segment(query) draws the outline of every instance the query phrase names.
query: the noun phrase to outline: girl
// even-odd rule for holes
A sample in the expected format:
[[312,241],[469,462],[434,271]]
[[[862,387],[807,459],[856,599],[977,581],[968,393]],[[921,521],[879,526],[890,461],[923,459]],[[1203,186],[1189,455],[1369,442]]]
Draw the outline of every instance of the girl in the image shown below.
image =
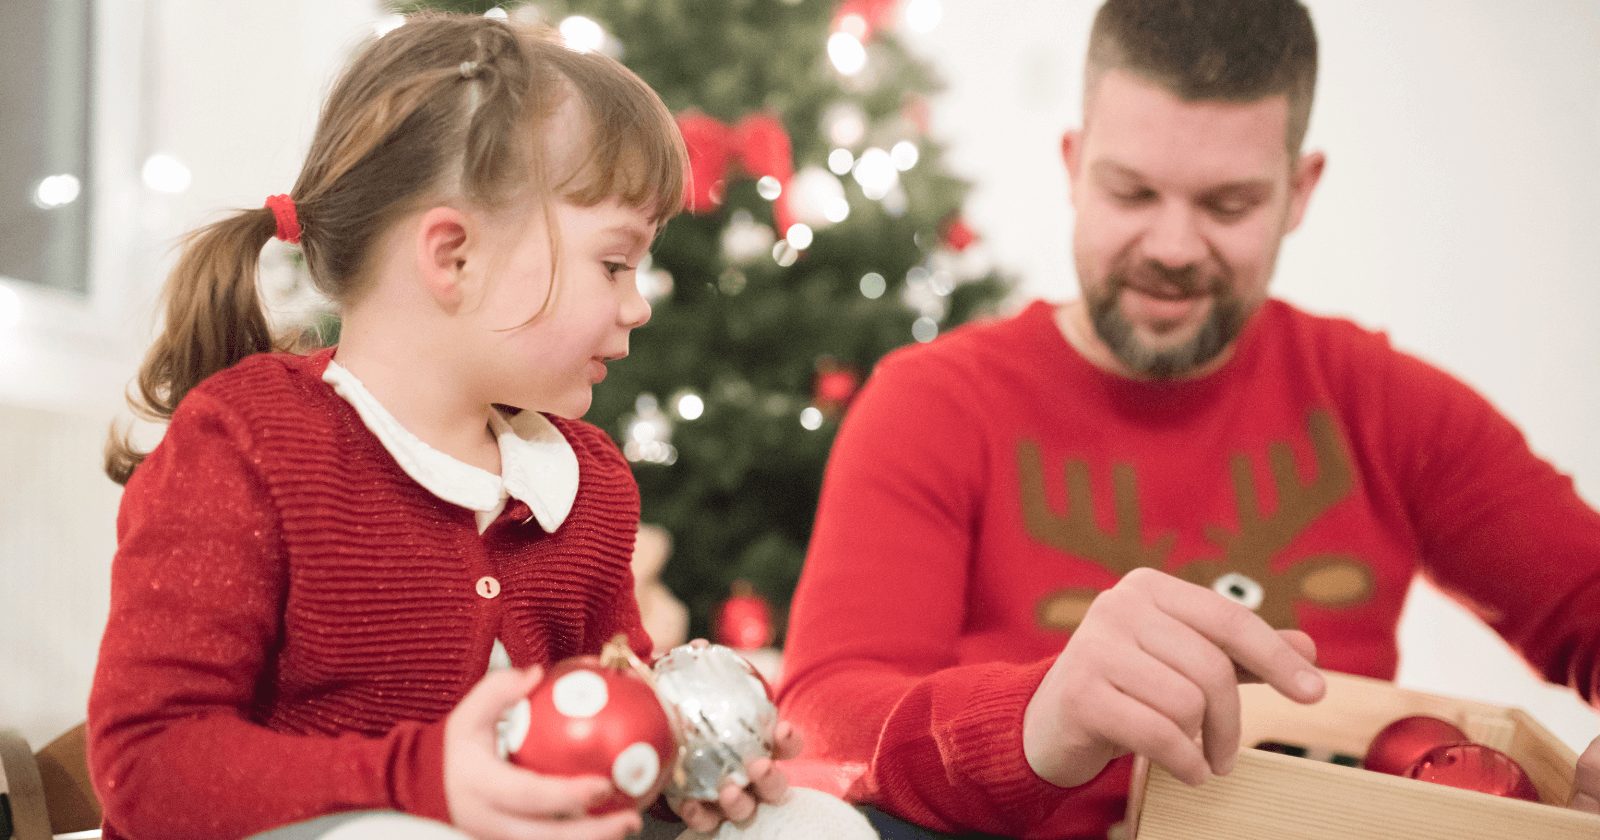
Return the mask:
[[[89,706],[90,762],[110,838],[232,838],[341,811],[395,810],[447,822],[476,837],[617,838],[640,827],[638,814],[583,815],[611,786],[605,778],[541,778],[496,757],[495,721],[539,679],[539,665],[597,649],[619,631],[642,656],[651,650],[632,597],[629,563],[639,499],[627,465],[602,431],[579,421],[610,362],[627,355],[629,333],[650,317],[633,273],[659,227],[681,204],[686,154],[670,113],[640,80],[611,59],[567,50],[541,31],[484,17],[418,16],[361,52],[334,87],[294,191],[193,233],[168,282],[166,323],[140,373],[138,411],[171,421],[164,440],[147,458],[115,438],[108,449],[108,473],[127,486],[120,513],[111,608]],[[317,284],[342,307],[342,344],[306,357],[274,352],[254,285],[259,251],[272,235],[300,245]],[[784,776],[764,761],[752,789],[681,807],[690,825],[706,831],[784,793]],[[523,670],[484,671],[497,645]],[[786,731],[779,755],[799,749]]]

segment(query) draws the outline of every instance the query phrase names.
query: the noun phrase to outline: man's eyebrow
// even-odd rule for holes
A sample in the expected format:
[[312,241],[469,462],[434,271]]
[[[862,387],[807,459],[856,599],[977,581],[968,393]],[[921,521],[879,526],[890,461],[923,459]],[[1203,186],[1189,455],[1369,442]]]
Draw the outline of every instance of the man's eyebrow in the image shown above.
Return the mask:
[[1142,174],[1132,168],[1113,161],[1099,160],[1092,164],[1090,168],[1092,173],[1098,176],[1108,176],[1136,180],[1144,180]]
[[[1204,193],[1210,195],[1239,192],[1252,194],[1272,191],[1273,185],[1271,178],[1261,177],[1259,178],[1246,178],[1216,184],[1205,189]],[[1141,182],[1146,180],[1143,174],[1133,168],[1114,161],[1100,160],[1091,165],[1091,173],[1097,177],[1122,179]]]

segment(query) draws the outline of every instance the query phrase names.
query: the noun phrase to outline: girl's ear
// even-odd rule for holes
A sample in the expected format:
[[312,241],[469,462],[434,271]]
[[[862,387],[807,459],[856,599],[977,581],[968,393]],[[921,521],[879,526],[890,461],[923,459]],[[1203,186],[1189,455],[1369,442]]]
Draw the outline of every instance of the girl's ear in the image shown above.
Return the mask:
[[427,210],[421,218],[416,239],[418,272],[424,287],[439,306],[447,311],[454,311],[463,301],[467,262],[476,238],[472,233],[471,221],[464,212],[453,207],[439,206]]

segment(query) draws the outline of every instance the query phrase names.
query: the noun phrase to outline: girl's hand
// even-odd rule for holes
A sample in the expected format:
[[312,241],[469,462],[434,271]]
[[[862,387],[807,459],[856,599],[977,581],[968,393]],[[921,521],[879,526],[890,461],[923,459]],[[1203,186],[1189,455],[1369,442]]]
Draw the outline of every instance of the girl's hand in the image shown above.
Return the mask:
[[537,667],[524,671],[509,669],[490,672],[464,697],[446,719],[444,738],[444,785],[451,821],[455,826],[478,840],[523,840],[527,838],[558,840],[618,840],[641,829],[641,817],[631,810],[598,817],[586,816],[586,808],[611,794],[611,781],[596,776],[554,777],[537,774],[508,763],[497,753],[496,728],[502,713],[528,694],[543,674]]
[[702,834],[713,834],[724,819],[740,824],[753,816],[759,802],[780,803],[787,800],[789,788],[787,776],[774,760],[798,757],[803,744],[800,735],[788,722],[779,721],[774,734],[774,757],[752,760],[746,768],[751,780],[747,788],[740,788],[730,782],[725,784],[715,802],[691,800],[668,802],[690,828]]

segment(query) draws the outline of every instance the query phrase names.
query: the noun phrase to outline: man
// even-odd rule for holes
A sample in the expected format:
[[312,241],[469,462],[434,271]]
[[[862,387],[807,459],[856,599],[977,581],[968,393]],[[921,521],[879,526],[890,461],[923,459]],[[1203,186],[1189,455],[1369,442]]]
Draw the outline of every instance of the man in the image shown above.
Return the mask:
[[[1076,212],[1074,252],[1083,298],[1057,308],[1038,302],[1008,322],[969,327],[884,360],[844,421],[825,481],[811,550],[792,613],[781,707],[806,733],[811,755],[848,773],[851,797],[930,829],[1038,837],[1098,837],[1123,815],[1131,753],[1142,753],[1193,785],[1231,769],[1240,741],[1238,678],[1261,679],[1297,702],[1316,702],[1325,686],[1315,666],[1391,679],[1396,665],[1395,627],[1410,580],[1422,570],[1484,617],[1545,676],[1597,699],[1600,675],[1600,517],[1578,499],[1569,480],[1531,454],[1519,432],[1467,387],[1348,322],[1311,316],[1266,295],[1280,242],[1299,225],[1325,164],[1321,153],[1301,153],[1316,75],[1316,41],[1308,14],[1296,0],[1109,0],[1096,16],[1087,63],[1084,126],[1061,143]],[[1578,806],[1600,811],[1600,746],[1580,761]]]

